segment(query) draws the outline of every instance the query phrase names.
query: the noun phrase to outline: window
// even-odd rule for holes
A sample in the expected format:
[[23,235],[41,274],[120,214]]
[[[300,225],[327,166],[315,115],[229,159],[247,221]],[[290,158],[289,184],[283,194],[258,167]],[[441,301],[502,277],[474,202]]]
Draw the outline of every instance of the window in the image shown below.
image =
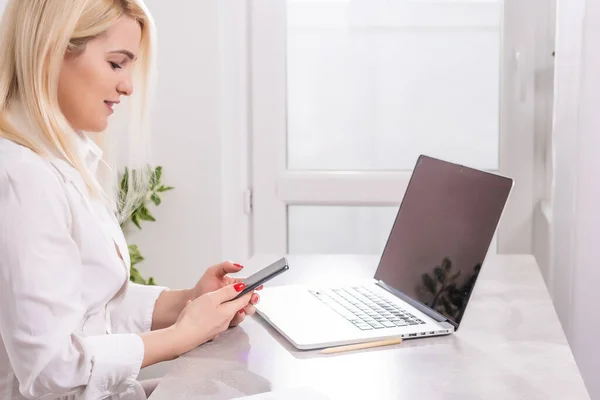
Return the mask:
[[[531,180],[533,156],[527,146],[534,132],[514,129],[531,118],[523,112],[530,104],[518,96],[529,90],[524,59],[527,51],[519,49],[509,57],[506,49],[515,43],[508,41],[503,22],[506,12],[501,1],[329,0],[264,0],[251,5],[251,74],[253,223],[254,253],[379,253],[383,247],[418,154],[425,154],[512,176],[519,183]],[[522,236],[531,240],[530,216],[533,205],[529,188],[520,187],[514,192],[498,235],[500,248],[511,251],[529,247],[531,243],[515,242]],[[503,241],[503,230],[510,238]]]

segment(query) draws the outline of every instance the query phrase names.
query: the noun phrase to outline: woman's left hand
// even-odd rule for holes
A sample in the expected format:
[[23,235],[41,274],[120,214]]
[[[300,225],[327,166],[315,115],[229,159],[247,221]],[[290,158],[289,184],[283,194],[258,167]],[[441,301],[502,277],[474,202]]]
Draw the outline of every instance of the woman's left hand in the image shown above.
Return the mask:
[[[228,285],[242,281],[244,279],[238,278],[233,278],[227,274],[237,273],[244,269],[242,265],[233,263],[229,261],[225,261],[209,267],[192,290],[192,294],[193,300],[205,293],[212,292]],[[251,297],[250,303],[237,313],[230,323],[230,327],[236,326],[244,320],[245,316],[249,316],[254,314],[256,310],[254,305],[257,304],[260,298],[258,294],[254,293]],[[261,286],[255,290],[263,289]]]

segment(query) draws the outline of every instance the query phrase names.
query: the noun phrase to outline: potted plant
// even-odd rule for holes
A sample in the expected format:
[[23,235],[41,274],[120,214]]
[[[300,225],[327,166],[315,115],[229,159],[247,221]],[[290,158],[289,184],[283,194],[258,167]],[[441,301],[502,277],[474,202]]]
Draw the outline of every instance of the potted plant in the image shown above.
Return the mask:
[[[161,193],[172,190],[172,186],[166,186],[161,183],[162,171],[162,166],[158,166],[154,168],[148,166],[150,171],[147,191],[138,203],[129,217],[121,223],[121,228],[125,234],[125,226],[130,222],[141,230],[141,221],[148,221],[152,222],[156,220],[149,211],[148,206],[152,203],[156,206],[160,205],[162,201],[160,197]],[[128,249],[131,261],[130,268],[130,280],[133,282],[146,285],[155,285],[154,277],[149,277],[146,281],[135,266],[144,260],[144,259],[137,244],[129,244]],[[136,174],[136,170],[130,170],[126,168],[119,180],[119,188],[121,197],[124,198],[127,194],[128,190],[129,174]]]

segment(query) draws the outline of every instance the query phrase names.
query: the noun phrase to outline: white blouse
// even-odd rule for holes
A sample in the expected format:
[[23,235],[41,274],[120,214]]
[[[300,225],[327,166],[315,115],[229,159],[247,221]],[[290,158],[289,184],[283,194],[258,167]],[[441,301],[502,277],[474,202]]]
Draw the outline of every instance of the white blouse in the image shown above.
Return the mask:
[[[155,301],[165,288],[132,284],[129,280],[129,258],[126,242],[115,216],[100,202],[88,196],[85,184],[79,172],[60,159],[44,159],[28,149],[0,137],[0,400],[27,399],[146,399],[145,394],[137,379],[144,356],[143,340],[136,333],[150,331]],[[87,156],[86,160],[94,171],[101,156],[100,150],[90,139],[81,139],[81,148]],[[123,261],[118,255],[115,245],[119,248]]]

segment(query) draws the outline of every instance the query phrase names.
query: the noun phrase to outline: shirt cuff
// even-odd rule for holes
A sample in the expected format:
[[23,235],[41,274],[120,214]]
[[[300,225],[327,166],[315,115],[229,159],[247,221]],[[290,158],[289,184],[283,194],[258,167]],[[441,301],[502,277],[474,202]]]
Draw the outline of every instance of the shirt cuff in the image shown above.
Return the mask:
[[80,338],[80,343],[91,356],[91,372],[89,381],[85,391],[84,398],[97,399],[112,393],[127,391],[128,387],[134,385],[141,368],[144,356],[144,346],[142,338],[136,334],[111,334]]
[[135,289],[133,283],[131,289],[136,291],[135,295],[139,297],[141,304],[146,304],[146,309],[142,311],[142,317],[141,326],[142,332],[147,332],[151,331],[152,322],[153,314],[155,308],[156,302],[162,293],[164,291],[168,289],[166,287],[154,286],[149,286],[135,285],[140,287]]
[[150,332],[152,324],[152,318],[157,299],[163,291],[167,290],[167,288],[158,286],[142,285],[134,283],[128,283],[128,287],[123,301],[113,309],[109,311],[110,333],[135,333]]

